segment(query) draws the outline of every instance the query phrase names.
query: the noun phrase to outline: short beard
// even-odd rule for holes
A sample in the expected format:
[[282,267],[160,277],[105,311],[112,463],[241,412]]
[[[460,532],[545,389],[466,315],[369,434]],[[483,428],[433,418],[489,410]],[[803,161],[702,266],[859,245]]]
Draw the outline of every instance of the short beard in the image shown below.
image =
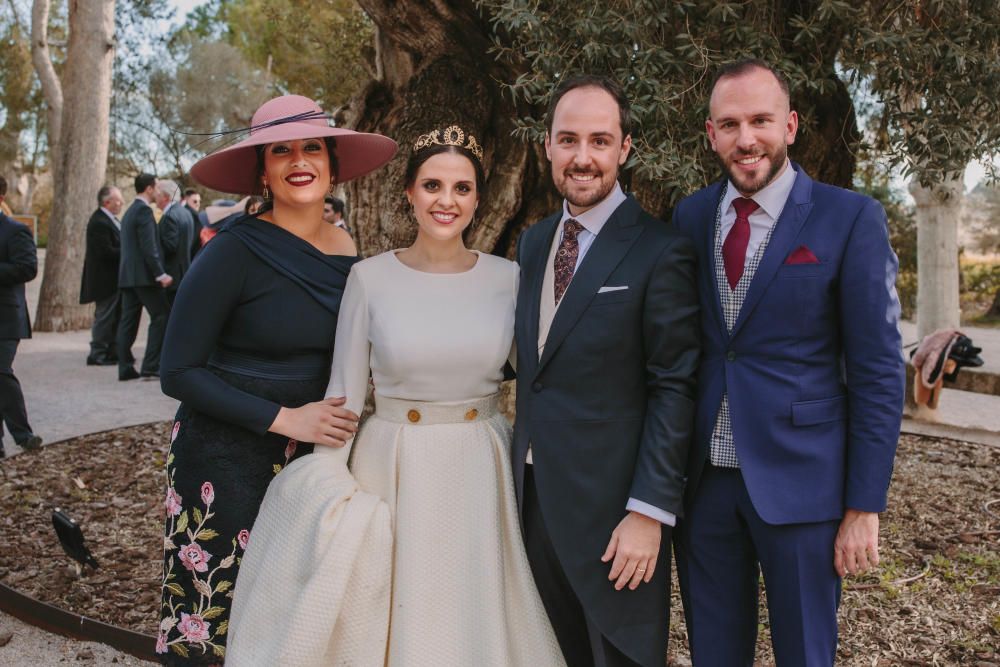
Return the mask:
[[752,195],[757,193],[772,183],[781,171],[788,159],[787,145],[782,145],[774,155],[768,155],[771,160],[771,166],[769,172],[758,182],[752,182],[745,186],[736,177],[735,171],[729,167],[723,158],[719,155],[719,161],[723,171],[731,182],[736,185],[742,195]]
[[589,209],[604,200],[612,191],[617,180],[617,172],[615,178],[610,181],[608,187],[602,191],[596,191],[593,195],[589,195],[584,199],[572,199],[570,191],[569,183],[571,183],[571,174],[565,174],[562,187],[557,187],[560,193],[566,200],[571,205],[579,209]]

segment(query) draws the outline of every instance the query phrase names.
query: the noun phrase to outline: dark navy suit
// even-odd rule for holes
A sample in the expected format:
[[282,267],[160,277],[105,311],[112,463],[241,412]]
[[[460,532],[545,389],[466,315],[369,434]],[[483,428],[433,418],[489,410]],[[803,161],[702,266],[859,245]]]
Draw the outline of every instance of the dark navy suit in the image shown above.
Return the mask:
[[[515,328],[518,355],[517,414],[512,452],[516,489],[524,520],[528,557],[553,623],[567,620],[549,603],[570,588],[583,611],[601,642],[583,632],[575,648],[559,635],[564,654],[580,648],[587,658],[569,659],[571,665],[584,664],[591,653],[605,655],[597,664],[637,664],[649,667],[664,665],[669,627],[670,527],[664,525],[660,556],[652,580],[634,590],[615,591],[608,577],[611,565],[600,560],[614,529],[625,516],[630,497],[676,515],[682,512],[684,473],[691,438],[695,376],[699,351],[698,311],[693,244],[668,225],[648,214],[629,196],[613,213],[582,260],[553,318],[541,358],[538,354],[539,314],[546,265],[561,216],[552,216],[528,228],[519,238],[518,259],[521,269]],[[530,443],[534,455],[530,473],[525,462]],[[556,578],[563,582],[562,591],[550,591]],[[601,291],[602,286],[628,286],[614,291]]]
[[[0,212],[0,420],[6,425],[8,432],[18,444],[33,436],[27,417],[21,386],[13,372],[13,362],[20,339],[31,338],[31,328],[25,293],[25,283],[35,279],[37,272],[37,257],[35,244],[30,229]],[[0,438],[0,453],[3,452],[2,436]]]
[[[751,665],[756,634],[758,561],[765,577],[775,652],[779,665],[832,665],[836,648],[836,612],[841,584],[833,566],[835,533],[846,508],[875,512],[884,511],[899,431],[904,391],[904,370],[898,326],[899,306],[894,287],[897,261],[889,245],[885,212],[878,202],[862,195],[813,181],[797,165],[793,187],[759,263],[731,333],[727,328],[720,305],[714,248],[716,215],[725,182],[717,182],[678,203],[673,223],[697,244],[704,348],[699,374],[694,448],[689,461],[685,519],[679,532],[677,558],[695,665]],[[709,462],[710,440],[724,394],[728,399],[739,469],[714,468]],[[804,245],[817,261],[789,263],[788,258]]]

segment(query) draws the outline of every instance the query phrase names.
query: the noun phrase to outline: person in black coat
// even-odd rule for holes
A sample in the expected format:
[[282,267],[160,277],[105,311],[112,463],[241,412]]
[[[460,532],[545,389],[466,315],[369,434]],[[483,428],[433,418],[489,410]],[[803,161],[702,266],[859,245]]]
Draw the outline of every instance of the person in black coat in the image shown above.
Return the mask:
[[199,192],[193,188],[189,188],[184,191],[182,203],[192,218],[193,226],[193,230],[191,248],[192,259],[201,247],[200,233],[201,229],[201,225],[199,217],[199,211],[201,207],[201,196]]
[[190,214],[178,199],[179,187],[173,180],[160,180],[157,185],[156,196],[156,203],[163,213],[158,226],[158,236],[163,254],[164,268],[174,281],[165,292],[168,303],[172,306],[180,283],[190,266],[192,239],[194,232],[194,224]]
[[[23,394],[19,382],[13,372],[13,362],[20,339],[31,338],[31,329],[25,294],[25,283],[34,279],[37,274],[37,255],[34,240],[30,231],[25,225],[13,220],[0,211],[0,419],[19,447],[29,450],[37,449],[41,444],[41,438],[34,434],[28,422]],[[5,198],[7,187],[6,180],[0,177],[0,203]],[[0,437],[0,458],[6,454]]]
[[[164,290],[174,282],[164,267],[157,234],[156,221],[151,207],[156,187],[156,177],[149,174],[140,174],[134,179],[137,196],[123,217],[121,224],[121,257],[119,271],[119,286],[122,296],[122,312],[117,335],[119,380],[129,380],[141,377],[158,377],[161,350],[169,309]],[[147,308],[151,318],[141,373],[137,373],[132,362],[131,348],[137,335],[142,308]]]
[[116,336],[121,310],[121,298],[118,288],[118,276],[120,257],[120,223],[118,218],[124,205],[122,194],[118,188],[111,186],[103,186],[98,193],[99,208],[92,214],[87,226],[85,259],[81,283],[80,304],[96,302],[90,350],[86,365],[113,365],[117,363]]

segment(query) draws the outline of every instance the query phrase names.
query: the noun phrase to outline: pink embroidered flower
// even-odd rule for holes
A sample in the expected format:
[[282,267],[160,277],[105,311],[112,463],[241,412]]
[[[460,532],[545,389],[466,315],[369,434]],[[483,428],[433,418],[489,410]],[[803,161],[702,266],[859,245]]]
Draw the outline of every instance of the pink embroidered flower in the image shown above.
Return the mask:
[[178,435],[181,425],[180,421],[176,421],[173,426],[171,434],[170,442],[173,443]]
[[284,453],[286,462],[286,464],[295,453],[297,448],[297,440],[293,439],[289,439],[289,440]]
[[242,529],[238,534],[237,539],[239,546],[244,550],[246,549],[250,536],[250,532],[246,529]]
[[189,570],[199,572],[206,572],[208,567],[207,564],[212,556],[197,544],[192,543],[181,547],[179,554],[180,559],[183,565]]
[[164,505],[165,505],[166,515],[170,517],[178,516],[182,510],[182,499],[173,487],[168,487]]
[[201,487],[201,499],[205,505],[209,505],[214,502],[215,497],[214,492],[214,488],[211,482],[205,481]]
[[179,631],[187,642],[199,642],[208,640],[210,623],[204,620],[200,615],[194,614],[189,614],[182,612],[180,621],[177,626]]
[[158,635],[156,643],[155,652],[159,654],[166,653],[168,649],[167,644],[167,637],[166,633],[161,631]]

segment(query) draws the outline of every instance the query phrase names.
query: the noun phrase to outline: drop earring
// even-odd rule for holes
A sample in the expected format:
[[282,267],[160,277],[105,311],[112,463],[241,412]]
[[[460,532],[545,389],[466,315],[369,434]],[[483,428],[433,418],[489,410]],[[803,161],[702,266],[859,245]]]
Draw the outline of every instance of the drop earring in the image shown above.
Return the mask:
[[270,197],[270,193],[268,189],[267,183],[265,182],[263,186],[263,188],[262,195],[263,199],[268,200]]

